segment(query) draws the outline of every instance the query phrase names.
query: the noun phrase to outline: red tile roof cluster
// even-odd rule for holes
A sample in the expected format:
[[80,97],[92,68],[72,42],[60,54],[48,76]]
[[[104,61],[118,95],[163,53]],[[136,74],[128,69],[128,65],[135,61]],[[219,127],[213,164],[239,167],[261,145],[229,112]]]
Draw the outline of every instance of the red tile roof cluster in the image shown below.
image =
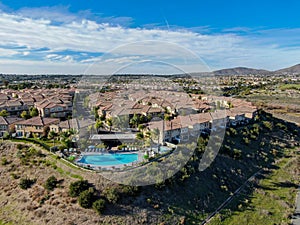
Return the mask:
[[60,120],[56,118],[45,118],[39,116],[35,117],[25,120],[14,123],[18,125],[33,126],[45,126],[53,124],[58,124]]

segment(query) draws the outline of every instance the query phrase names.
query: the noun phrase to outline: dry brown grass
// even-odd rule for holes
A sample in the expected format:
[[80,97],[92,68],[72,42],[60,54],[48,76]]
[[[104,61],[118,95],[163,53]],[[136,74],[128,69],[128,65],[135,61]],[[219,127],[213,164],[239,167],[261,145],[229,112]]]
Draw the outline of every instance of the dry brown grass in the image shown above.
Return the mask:
[[[68,194],[68,188],[71,182],[78,180],[71,177],[70,174],[77,174],[95,185],[96,188],[100,191],[112,184],[96,173],[88,172],[77,169],[71,168],[60,161],[48,155],[50,153],[43,151],[47,156],[43,158],[35,157],[28,162],[28,165],[21,165],[20,159],[16,156],[17,152],[16,144],[11,142],[5,141],[0,144],[0,158],[5,157],[10,163],[6,165],[0,165],[0,190],[0,221],[8,221],[14,224],[36,224],[40,225],[45,224],[85,224],[89,225],[94,224],[148,224],[147,211],[128,205],[118,205],[119,208],[109,207],[106,214],[100,216],[91,209],[83,209],[77,203],[76,198],[71,198]],[[62,180],[60,186],[50,193],[44,188],[45,180],[53,174],[58,180]],[[31,188],[24,190],[19,187],[19,180],[26,177],[37,180]],[[64,171],[64,173],[60,173],[58,169],[54,169],[51,165],[47,166],[41,162],[47,160],[55,163],[57,167]],[[120,215],[119,211],[123,211]]]

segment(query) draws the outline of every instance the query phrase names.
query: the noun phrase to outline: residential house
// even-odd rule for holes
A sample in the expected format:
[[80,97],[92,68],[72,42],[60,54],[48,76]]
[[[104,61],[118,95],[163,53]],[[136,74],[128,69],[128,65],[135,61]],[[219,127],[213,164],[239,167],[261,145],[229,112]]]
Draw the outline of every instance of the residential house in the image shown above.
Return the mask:
[[240,124],[247,123],[251,120],[255,119],[255,117],[257,114],[257,108],[246,102],[243,103],[245,104],[242,104],[239,106],[226,111],[229,119],[229,121],[228,119],[229,125],[235,126]]
[[15,125],[16,133],[18,137],[26,137],[31,135],[32,134],[39,136],[40,136],[44,133],[46,128],[53,124],[57,124],[61,121],[59,119],[55,118],[44,118],[40,116],[38,116],[27,120],[16,122]]
[[229,125],[234,126],[238,125],[245,121],[245,113],[241,112],[238,108],[234,108],[230,110],[227,110],[226,112],[228,117],[228,121]]
[[209,113],[198,113],[196,114],[192,114],[185,116],[179,116],[179,118],[181,122],[181,124],[185,124],[188,126],[189,130],[188,129],[189,135],[195,136],[198,136],[201,132],[207,129],[210,129],[211,121],[212,119]]
[[21,121],[24,119],[17,117],[4,117],[0,116],[0,137],[1,137],[6,133],[10,133],[13,129],[14,131],[14,124],[19,121]]
[[77,119],[74,118],[69,120],[63,121],[59,122],[61,123],[56,124],[52,124],[48,127],[50,127],[50,131],[54,131],[55,133],[66,132],[72,129],[78,131],[79,129],[79,123]]
[[228,118],[226,112],[226,110],[216,110],[215,112],[211,112],[210,115],[212,119],[211,123],[212,123],[211,129],[225,128],[228,122]]
[[48,100],[44,100],[44,101],[35,104],[35,105],[38,110],[40,115],[43,117],[49,117],[64,118],[68,116],[69,115],[71,115],[72,111],[69,107],[69,106],[58,101],[53,102]]
[[162,144],[167,141],[167,142],[171,142],[174,140],[188,140],[189,138],[189,129],[188,124],[182,124],[179,117],[178,117],[168,121],[162,121],[164,120],[156,121],[151,121],[147,126],[149,130],[159,129],[159,138],[158,142]]
[[1,103],[0,104],[0,112],[1,110],[5,110],[11,115],[19,115],[24,109],[24,107],[20,100],[11,99],[13,100],[8,100]]

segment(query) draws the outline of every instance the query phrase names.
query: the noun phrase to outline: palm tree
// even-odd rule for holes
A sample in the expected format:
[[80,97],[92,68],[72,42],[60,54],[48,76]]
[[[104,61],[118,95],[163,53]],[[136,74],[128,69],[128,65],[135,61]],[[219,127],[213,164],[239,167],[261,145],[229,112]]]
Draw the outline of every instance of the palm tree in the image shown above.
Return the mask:
[[60,140],[63,141],[67,139],[68,137],[67,133],[65,132],[61,132],[59,136],[60,136]]
[[97,120],[94,126],[97,132],[98,132],[98,129],[103,127],[103,121],[99,120]]
[[145,129],[145,125],[141,124],[138,125],[138,130],[141,131],[143,131]]
[[50,131],[48,134],[48,139],[53,139],[56,135],[57,134],[53,131]]
[[144,138],[147,138],[151,139],[151,132],[149,131],[147,131],[144,136],[146,137]]
[[136,134],[136,138],[139,140],[143,140],[144,138],[144,134],[141,132],[139,132]]
[[110,118],[109,117],[106,121],[106,122],[110,129],[109,132],[111,132],[112,126],[113,122],[112,124],[112,119]]
[[135,115],[131,118],[130,123],[133,127],[137,127],[140,121],[140,119],[138,115],[137,114],[133,114]]

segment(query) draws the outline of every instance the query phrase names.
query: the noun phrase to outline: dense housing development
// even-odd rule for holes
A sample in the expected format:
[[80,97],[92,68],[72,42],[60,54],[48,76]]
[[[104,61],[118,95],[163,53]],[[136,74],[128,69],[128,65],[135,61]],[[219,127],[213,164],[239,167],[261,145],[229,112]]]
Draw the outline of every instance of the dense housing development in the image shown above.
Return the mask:
[[55,124],[59,124],[60,120],[66,120],[72,116],[72,108],[75,89],[66,89],[54,88],[52,89],[25,89],[21,90],[3,89],[0,93],[0,109],[2,113],[1,120],[1,130],[0,135],[4,135],[6,133],[15,133],[16,136],[20,137],[33,135],[40,136],[44,133],[49,126]]
[[[171,142],[188,140],[190,135],[196,136],[203,132],[208,132],[209,130],[227,126],[235,126],[248,123],[249,121],[254,120],[257,113],[257,107],[250,102],[244,100],[231,98],[232,97],[215,96],[195,94],[190,94],[180,91],[173,91],[159,90],[147,93],[142,90],[126,93],[125,94],[117,90],[103,93],[93,93],[89,95],[89,107],[95,110],[98,117],[102,118],[108,127],[113,127],[117,131],[124,131],[127,127],[133,129],[138,127],[141,123],[144,128],[142,132],[157,130],[159,131],[159,137],[156,141],[162,144],[166,141]],[[112,126],[108,126],[108,121],[112,121]]]
[[[142,84],[143,87],[152,90],[145,92],[140,86],[141,84],[129,83],[111,82],[109,91],[94,91],[88,95],[85,107],[95,114],[97,121],[101,120],[101,129],[110,132],[118,132],[125,133],[138,131],[142,133],[158,131],[158,138],[152,141],[162,144],[166,142],[171,142],[176,143],[189,140],[189,136],[196,136],[203,132],[208,132],[213,129],[228,126],[236,126],[240,124],[245,124],[254,119],[258,109],[251,103],[244,100],[229,97],[190,93],[188,95],[181,87],[178,91],[174,91],[181,85],[187,88],[185,79],[183,82],[172,82],[168,81],[167,90],[153,79]],[[85,118],[76,117],[72,119],[73,101],[76,90],[75,88],[62,89],[58,88],[50,89],[26,89],[20,90],[2,89],[0,95],[0,104],[2,112],[7,115],[2,115],[1,120],[1,130],[0,135],[9,134],[13,134],[18,137],[28,137],[32,136],[39,137],[45,136],[49,132],[57,133],[66,132],[71,129],[78,130],[83,127],[87,130],[89,126],[83,126]],[[195,86],[189,86],[189,89],[198,91],[199,87]],[[77,93],[87,92],[83,89],[78,89]],[[129,90],[125,94],[121,91],[122,89]]]

